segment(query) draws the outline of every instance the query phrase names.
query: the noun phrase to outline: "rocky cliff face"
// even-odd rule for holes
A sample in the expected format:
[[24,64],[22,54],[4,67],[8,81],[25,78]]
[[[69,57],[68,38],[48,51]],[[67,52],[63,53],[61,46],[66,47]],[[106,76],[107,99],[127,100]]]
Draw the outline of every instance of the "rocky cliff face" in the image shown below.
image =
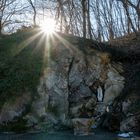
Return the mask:
[[125,78],[122,76],[123,68],[121,64],[113,62],[109,53],[99,51],[83,45],[84,47],[81,49],[80,45],[76,42],[68,42],[58,41],[53,44],[50,49],[49,56],[46,57],[47,65],[44,70],[44,74],[40,78],[40,82],[37,88],[37,97],[33,99],[30,106],[30,110],[26,112],[27,105],[31,98],[30,94],[20,98],[24,99],[21,102],[19,97],[13,103],[5,103],[2,108],[0,114],[0,124],[3,126],[8,125],[17,121],[21,119],[25,121],[25,127],[32,129],[38,129],[36,130],[54,128],[59,129],[63,126],[71,126],[71,120],[77,118],[95,118],[96,125],[100,124],[100,120],[101,116],[105,113],[107,106],[111,105],[114,101],[121,93],[124,87]]

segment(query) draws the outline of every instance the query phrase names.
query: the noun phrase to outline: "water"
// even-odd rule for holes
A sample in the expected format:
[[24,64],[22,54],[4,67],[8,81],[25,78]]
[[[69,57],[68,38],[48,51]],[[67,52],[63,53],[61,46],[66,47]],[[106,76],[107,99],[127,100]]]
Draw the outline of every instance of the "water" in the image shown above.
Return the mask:
[[30,134],[32,133],[20,134],[0,134],[0,140],[140,140],[140,138],[136,137],[138,138],[120,138],[116,135],[118,134],[109,133],[105,132],[96,133],[86,136],[74,136],[73,133],[67,132],[61,132],[57,133],[53,133],[51,134],[43,133],[34,133]]

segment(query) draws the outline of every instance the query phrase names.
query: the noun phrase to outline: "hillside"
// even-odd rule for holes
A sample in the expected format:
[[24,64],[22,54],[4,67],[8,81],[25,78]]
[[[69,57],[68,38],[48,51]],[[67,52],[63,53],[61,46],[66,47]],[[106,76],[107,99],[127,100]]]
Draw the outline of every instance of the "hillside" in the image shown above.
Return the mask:
[[21,32],[13,34],[8,36],[4,36],[0,41],[0,80],[1,78],[0,87],[0,108],[6,100],[11,100],[18,96],[22,95],[25,92],[29,90],[36,90],[33,88],[35,88],[39,80],[42,71],[43,63],[43,57],[44,47],[41,43],[39,48],[37,45],[40,38],[41,37],[36,38],[33,42],[28,43],[28,41],[33,35],[37,33],[36,31],[31,31],[27,32]]
[[[31,30],[22,31],[0,38],[0,131],[22,131],[27,129],[36,130],[48,130],[51,128],[58,130],[66,128],[71,128],[69,120],[79,118],[80,122],[82,117],[90,119],[92,117],[103,119],[105,121],[95,121],[99,127],[107,128],[111,131],[121,130],[122,131],[139,131],[140,117],[139,109],[140,105],[139,87],[140,81],[140,45],[137,39],[129,46],[129,43],[122,46],[116,46],[100,43],[90,40],[58,33],[52,37],[47,37],[40,33],[38,29],[29,29]],[[111,116],[104,116],[107,105],[112,107]],[[102,89],[103,95],[101,103],[97,95],[97,91],[99,87]],[[104,122],[107,120],[106,125]]]

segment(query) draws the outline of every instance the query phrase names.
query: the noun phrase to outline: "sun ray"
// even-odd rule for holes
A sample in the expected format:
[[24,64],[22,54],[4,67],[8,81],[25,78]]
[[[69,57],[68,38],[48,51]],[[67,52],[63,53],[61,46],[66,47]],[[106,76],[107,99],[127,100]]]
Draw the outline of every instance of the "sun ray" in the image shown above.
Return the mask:
[[37,50],[41,48],[39,47],[42,47],[46,44],[44,43],[45,41],[46,36],[40,32],[41,33],[39,39],[39,41],[37,43],[35,48],[34,49],[33,53],[39,51]]
[[55,33],[54,36],[55,36],[63,43],[65,47],[69,49],[71,51],[75,51],[76,52],[77,51],[76,47],[73,47],[75,46],[68,41],[62,37],[60,37],[62,36],[57,33]]
[[25,48],[36,39],[41,35],[41,32],[35,32],[37,33],[27,39],[20,43],[18,47],[16,47],[16,50],[13,56],[16,56],[17,55]]

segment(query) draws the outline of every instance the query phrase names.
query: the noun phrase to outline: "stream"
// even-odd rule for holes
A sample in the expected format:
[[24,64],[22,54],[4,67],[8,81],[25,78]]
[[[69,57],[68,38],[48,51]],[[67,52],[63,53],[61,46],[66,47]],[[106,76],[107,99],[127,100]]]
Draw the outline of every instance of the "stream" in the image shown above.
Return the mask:
[[118,135],[114,133],[104,132],[99,132],[91,134],[87,136],[74,136],[72,132],[57,132],[53,133],[33,133],[17,134],[0,134],[0,140],[140,140],[140,137],[130,138],[123,138],[116,136]]

